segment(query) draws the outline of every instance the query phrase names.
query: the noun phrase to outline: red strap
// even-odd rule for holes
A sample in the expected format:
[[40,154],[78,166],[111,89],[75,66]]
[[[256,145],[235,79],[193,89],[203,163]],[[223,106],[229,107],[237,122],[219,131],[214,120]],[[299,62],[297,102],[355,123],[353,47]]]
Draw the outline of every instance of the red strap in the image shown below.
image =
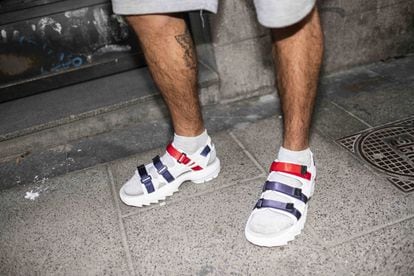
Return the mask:
[[[185,153],[181,152],[175,148],[173,146],[171,142],[167,147],[166,149],[169,154],[174,158],[176,159],[178,163],[181,163],[185,165],[189,164],[191,161],[191,159],[187,157],[187,156]],[[191,164],[192,168],[191,169],[196,171],[201,170],[202,170],[202,167],[198,166],[194,162]],[[192,165],[196,165],[197,166],[194,166]]]
[[179,162],[177,163],[187,164],[191,161],[186,155],[185,153],[179,151],[172,146],[172,143],[170,143],[167,147],[166,149],[169,154]]
[[307,171],[307,166],[304,166],[296,164],[291,163],[279,162],[273,162],[270,168],[270,171],[281,172],[287,173],[290,174],[309,180],[311,179],[311,173]]

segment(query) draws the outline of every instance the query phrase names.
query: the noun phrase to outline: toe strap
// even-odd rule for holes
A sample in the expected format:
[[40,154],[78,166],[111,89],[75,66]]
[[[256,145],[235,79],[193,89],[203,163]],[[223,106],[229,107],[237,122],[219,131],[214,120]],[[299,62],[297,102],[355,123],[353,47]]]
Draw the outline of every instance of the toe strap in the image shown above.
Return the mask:
[[150,193],[154,192],[154,186],[152,182],[152,178],[148,173],[144,165],[141,165],[137,167],[137,169],[141,179],[141,182],[145,187],[148,193]]
[[303,194],[301,189],[299,188],[295,188],[285,184],[279,182],[267,181],[266,181],[263,188],[263,191],[271,190],[272,191],[276,191],[290,196],[299,200],[300,200],[306,204],[308,202],[309,198],[304,194]]
[[165,180],[169,183],[173,181],[174,181],[175,178],[172,175],[168,170],[168,169],[161,161],[159,156],[157,154],[157,156],[153,158],[153,164],[159,174],[163,176]]
[[301,216],[301,213],[295,208],[293,203],[286,203],[278,201],[264,199],[262,198],[256,203],[255,208],[259,209],[262,208],[271,208],[280,210],[284,211],[293,215],[299,220]]

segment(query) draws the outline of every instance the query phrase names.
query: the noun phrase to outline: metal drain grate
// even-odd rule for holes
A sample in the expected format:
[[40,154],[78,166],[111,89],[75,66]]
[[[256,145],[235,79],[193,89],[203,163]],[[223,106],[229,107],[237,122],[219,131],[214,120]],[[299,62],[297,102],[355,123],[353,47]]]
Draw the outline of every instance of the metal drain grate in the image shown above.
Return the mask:
[[414,117],[405,120],[382,126],[339,139],[338,143],[348,150],[367,162],[373,167],[383,173],[388,180],[404,192],[409,192],[414,191]]

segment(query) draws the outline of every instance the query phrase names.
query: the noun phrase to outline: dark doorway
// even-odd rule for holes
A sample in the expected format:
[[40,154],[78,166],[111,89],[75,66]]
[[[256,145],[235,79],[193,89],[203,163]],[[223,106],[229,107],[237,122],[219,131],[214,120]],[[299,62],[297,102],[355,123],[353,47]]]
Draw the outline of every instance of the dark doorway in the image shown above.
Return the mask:
[[6,101],[34,94],[67,85],[146,65],[144,59],[135,37],[121,16],[114,15],[109,0],[19,0],[2,0],[0,4],[0,102]]

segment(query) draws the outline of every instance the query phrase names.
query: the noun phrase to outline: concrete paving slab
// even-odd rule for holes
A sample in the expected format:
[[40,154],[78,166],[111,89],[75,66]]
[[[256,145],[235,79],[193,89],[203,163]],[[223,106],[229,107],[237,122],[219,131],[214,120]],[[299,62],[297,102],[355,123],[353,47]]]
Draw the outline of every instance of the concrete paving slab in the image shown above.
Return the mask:
[[[173,133],[169,119],[147,121],[133,124],[121,129],[114,129],[109,132],[69,142],[49,138],[40,140],[52,140],[61,144],[46,150],[39,150],[39,145],[28,137],[24,139],[36,150],[14,156],[8,160],[0,163],[0,174],[2,178],[0,189],[4,189],[16,186],[35,182],[35,176],[42,178],[52,178],[73,171],[94,166],[98,164],[108,162],[147,151],[154,148],[163,147],[167,144]],[[251,123],[273,115],[278,111],[278,98],[273,94],[260,97],[252,98],[248,100],[220,105],[208,106],[203,108],[204,119],[209,133],[215,133],[234,126],[241,126],[247,123]],[[89,129],[72,126],[71,129],[77,132],[89,131]],[[10,145],[16,145],[16,140],[10,140],[8,145],[4,145],[8,150]],[[121,121],[127,117],[120,116],[117,120]],[[99,117],[94,120],[102,122]],[[97,126],[94,122],[89,126]],[[140,110],[141,115],[146,110]],[[60,129],[56,133],[62,134]],[[152,116],[147,111],[147,116]]]
[[244,238],[244,229],[246,221],[259,195],[264,179],[258,179],[244,184],[239,183],[216,191],[157,209],[152,209],[124,219],[133,261],[137,273],[143,275],[267,275],[312,275],[329,275],[342,274],[340,268],[334,261],[323,247],[315,241],[307,227],[301,235],[287,247],[275,248],[263,248],[251,244]]
[[385,78],[400,82],[409,82],[414,81],[414,55],[410,55],[412,56],[408,56],[401,58],[396,58],[392,59],[382,62],[378,62],[367,66],[368,69],[379,74]]
[[361,121],[358,117],[354,117],[346,110],[340,106],[333,102],[325,96],[320,96],[317,100],[314,112],[312,126],[313,124],[313,129],[318,131],[324,135],[324,136],[329,137],[334,140],[341,138],[366,129],[370,126],[365,123],[366,122]]
[[409,85],[405,84],[399,84],[389,85],[382,87],[378,87],[376,90],[368,92],[361,92],[351,98],[336,97],[331,99],[340,106],[369,124],[373,126],[377,126],[399,120],[406,118],[414,113],[413,107],[414,105],[414,80]]
[[[128,267],[125,259],[125,255],[120,238],[118,220],[115,211],[105,168],[101,166],[97,168],[70,174],[51,180],[47,180],[43,184],[22,186],[0,192],[0,275],[83,275],[128,274]],[[25,199],[26,192],[39,192],[39,196],[33,200]]]
[[338,72],[340,73],[331,74],[321,79],[320,89],[324,95],[331,96],[337,96],[343,98],[350,98],[362,92],[369,92],[374,93],[378,88],[384,86],[389,85],[391,80],[386,78],[380,74],[368,69],[367,67],[357,67],[349,70]]
[[410,219],[362,236],[344,244],[339,245],[332,249],[335,255],[344,265],[349,273],[353,275],[413,275],[414,269],[414,219]]
[[[207,183],[201,184],[195,184],[191,182],[184,182],[180,188],[179,192],[168,198],[165,202],[167,206],[174,202],[184,200],[197,194],[204,193],[212,190],[216,190],[226,186],[245,181],[245,179],[249,179],[265,175],[249,158],[227,133],[222,132],[211,136],[215,144],[221,164],[221,173],[217,178]],[[117,192],[122,186],[132,175],[138,165],[150,162],[154,156],[163,154],[166,148],[161,148],[155,149],[142,154],[132,156],[126,159],[117,161],[110,164],[114,179]],[[138,208],[125,205],[120,200],[120,207],[123,215],[128,215],[129,213],[144,212],[150,207]],[[152,204],[158,208],[166,208],[160,206],[160,204]]]
[[[414,98],[414,81],[405,80],[403,83],[392,79],[390,71],[395,70],[395,67],[389,66],[387,70],[383,67],[378,68],[378,73],[368,69],[371,67],[361,67],[327,77],[322,81],[321,88],[326,97],[337,105],[371,126],[376,126],[405,118],[413,114]],[[400,69],[404,71],[402,64]]]
[[[322,137],[315,132],[311,139],[311,148],[315,154],[318,173],[318,178],[315,194],[313,198],[312,208],[307,220],[312,226],[319,238],[326,244],[332,244],[346,240],[361,232],[383,225],[410,215],[414,213],[414,194],[405,194],[367,168],[363,163],[352,156],[345,150]],[[276,146],[281,143],[281,122],[275,118],[270,118],[257,123],[242,130],[236,130],[232,132],[246,147],[264,168],[268,168],[276,153]]]

